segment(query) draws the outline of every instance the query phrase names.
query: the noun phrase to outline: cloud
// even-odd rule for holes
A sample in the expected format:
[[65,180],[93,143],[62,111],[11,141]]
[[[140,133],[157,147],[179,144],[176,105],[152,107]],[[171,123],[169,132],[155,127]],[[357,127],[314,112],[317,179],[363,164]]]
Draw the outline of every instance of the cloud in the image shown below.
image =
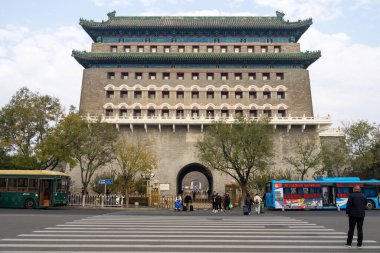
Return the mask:
[[282,11],[286,14],[285,18],[287,18],[291,20],[296,19],[296,20],[309,18],[311,17],[319,21],[324,21],[334,19],[342,15],[341,8],[340,7],[342,0],[284,0],[280,1],[276,0],[255,0],[255,4],[266,7],[270,7]]
[[363,44],[356,43],[352,43],[351,39],[346,33],[326,34],[321,32],[311,27],[300,40],[302,50],[315,50],[320,49],[322,52],[322,57],[309,68],[313,95],[314,111],[322,115],[331,114],[335,122],[341,122],[362,119],[367,119],[371,121],[379,121],[380,113],[377,108],[378,98],[375,94],[380,94],[380,80],[378,74],[378,59],[380,59],[380,47],[374,47]]
[[[0,106],[7,104],[12,96],[23,86],[27,86],[33,91],[37,91],[43,94],[47,94],[59,98],[62,104],[67,108],[71,105],[79,106],[79,99],[81,87],[82,73],[83,69],[71,56],[72,49],[77,49],[82,50],[92,43],[84,31],[74,27],[62,27],[52,32],[32,32],[25,28],[17,28],[10,25],[0,29],[0,53],[0,77],[1,83]],[[3,38],[4,33],[9,36]]]
[[143,6],[147,7],[151,6],[155,4],[156,0],[140,0],[140,2],[141,2]]
[[362,8],[367,8],[371,6],[372,5],[380,5],[380,1],[376,0],[355,0],[354,3],[351,4],[350,7],[351,10],[356,10]]
[[245,2],[245,0],[232,0],[231,2],[230,0],[228,6],[233,7],[241,7]]
[[[93,0],[93,1],[95,5],[100,7],[105,6],[127,6],[132,5],[131,0]],[[150,0],[146,0],[148,1]]]

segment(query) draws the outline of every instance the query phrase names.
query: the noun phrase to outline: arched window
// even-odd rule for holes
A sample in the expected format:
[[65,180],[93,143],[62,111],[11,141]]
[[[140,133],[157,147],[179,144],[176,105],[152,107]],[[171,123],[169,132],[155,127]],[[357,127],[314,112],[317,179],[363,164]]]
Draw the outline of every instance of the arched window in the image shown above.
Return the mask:
[[221,91],[221,98],[224,99],[228,99],[229,97],[229,93],[227,89],[226,88],[222,88],[224,89]]
[[147,111],[148,118],[149,117],[155,117],[156,116],[156,112],[154,107],[150,106]]
[[141,117],[141,108],[137,106],[137,108],[136,106],[133,110],[133,116],[136,117]]
[[263,115],[268,117],[272,117],[272,112],[270,108],[265,108],[263,111]]
[[161,110],[161,116],[165,118],[167,118],[171,115],[169,115],[169,111],[168,107],[164,106]]
[[111,107],[107,107],[105,111],[105,116],[113,116],[113,108]]
[[122,117],[127,117],[127,110],[124,106],[120,108],[119,111],[119,116]]
[[207,91],[207,95],[206,93],[207,96],[207,99],[214,99],[214,92],[210,87]]
[[282,107],[280,107],[277,112],[277,117],[286,117],[287,115],[286,114],[286,110]]
[[242,99],[243,97],[243,93],[239,87],[237,90],[236,88],[235,95],[235,99]]
[[229,111],[227,107],[223,107],[221,110],[221,117],[225,118],[229,117]]
[[243,117],[243,111],[241,107],[237,107],[235,110],[235,116],[236,118]]
[[193,107],[191,113],[192,117],[195,118],[199,118],[199,109],[197,107]]
[[249,117],[254,118],[258,117],[258,112],[256,108],[254,107],[252,107],[249,112]]
[[206,117],[210,119],[214,118],[215,114],[214,113],[214,108],[210,107],[208,107],[206,111]]
[[183,118],[184,116],[184,111],[182,107],[178,107],[176,110],[176,117],[179,118]]
[[194,99],[199,99],[199,91],[197,89],[193,89],[191,93],[191,98]]

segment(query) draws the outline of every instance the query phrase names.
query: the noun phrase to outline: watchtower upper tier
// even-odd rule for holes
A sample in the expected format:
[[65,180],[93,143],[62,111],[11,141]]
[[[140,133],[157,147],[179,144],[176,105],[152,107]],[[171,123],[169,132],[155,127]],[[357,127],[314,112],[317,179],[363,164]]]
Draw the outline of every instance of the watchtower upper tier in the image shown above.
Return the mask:
[[140,17],[132,16],[117,16],[115,11],[108,14],[108,20],[100,22],[90,20],[80,19],[80,24],[95,42],[103,42],[107,43],[122,42],[150,42],[154,43],[185,42],[230,43],[244,42],[246,43],[255,42],[282,43],[297,42],[304,32],[309,28],[312,23],[312,19],[300,20],[294,22],[284,21],[284,13],[276,12],[276,16],[263,17],[255,16],[226,16],[222,17],[218,16],[196,16],[192,17],[176,16],[144,16]]

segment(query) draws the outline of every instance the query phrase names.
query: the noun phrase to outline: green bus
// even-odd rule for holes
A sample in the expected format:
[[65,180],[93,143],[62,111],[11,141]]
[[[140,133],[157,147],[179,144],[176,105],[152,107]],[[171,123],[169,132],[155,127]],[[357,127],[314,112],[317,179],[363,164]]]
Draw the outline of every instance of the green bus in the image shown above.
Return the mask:
[[69,177],[66,173],[44,170],[0,170],[0,207],[21,208],[45,208],[59,206],[66,206],[68,203],[68,187]]

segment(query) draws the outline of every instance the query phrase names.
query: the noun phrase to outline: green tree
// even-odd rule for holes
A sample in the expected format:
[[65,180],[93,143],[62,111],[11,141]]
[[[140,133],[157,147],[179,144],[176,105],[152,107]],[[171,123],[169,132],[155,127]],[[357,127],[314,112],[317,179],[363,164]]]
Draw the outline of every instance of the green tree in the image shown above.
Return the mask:
[[303,141],[301,140],[296,140],[295,156],[284,157],[284,161],[292,166],[299,175],[300,176],[300,180],[304,180],[304,176],[312,169],[316,169],[320,165],[321,157],[319,154],[319,149],[316,141],[311,139],[307,139]]
[[350,171],[350,163],[347,149],[345,143],[344,139],[339,139],[332,142],[321,142],[321,149],[320,153],[321,159],[321,165],[319,169],[318,168],[314,175],[316,177],[324,176],[333,177],[340,177],[349,175]]
[[58,99],[50,96],[32,92],[28,88],[23,87],[12,97],[9,103],[0,110],[0,142],[1,146],[10,160],[10,166],[14,168],[23,169],[46,169],[46,161],[40,161],[36,156],[36,149],[39,143],[45,138],[48,133],[50,128],[54,127],[59,121],[63,115],[62,109]]
[[379,153],[380,134],[379,125],[372,123],[372,124],[365,120],[361,120],[355,123],[351,124],[344,127],[345,139],[350,158],[353,176],[354,175],[360,176],[364,178],[370,178],[376,176],[377,172],[376,168],[379,163]]
[[76,166],[76,161],[73,153],[75,145],[80,141],[86,136],[82,129],[88,124],[79,116],[74,107],[71,107],[69,114],[64,117],[54,128],[49,129],[49,131],[45,138],[37,145],[36,156],[39,160],[45,162],[44,167],[52,169],[56,167],[59,163],[68,163],[72,167]]
[[258,121],[242,119],[238,119],[234,124],[227,124],[223,122],[215,122],[208,128],[203,140],[199,141],[197,145],[199,159],[209,168],[227,174],[236,180],[242,191],[242,197],[247,193],[249,178],[256,173],[266,170],[270,165],[273,154],[273,127],[269,125],[269,119],[263,119]]
[[126,198],[126,204],[128,207],[129,199],[129,193],[133,188],[135,180],[135,176],[144,173],[150,173],[157,165],[157,160],[156,156],[149,148],[149,144],[147,141],[139,139],[133,142],[127,140],[126,136],[121,136],[114,145],[114,151],[116,160],[119,168],[118,177],[118,182],[121,186]]
[[74,141],[73,146],[72,156],[78,166],[79,166],[82,184],[84,193],[86,194],[90,183],[93,176],[96,172],[114,159],[113,144],[117,136],[117,132],[114,125],[98,121],[89,123],[84,119],[80,119],[82,120],[75,122],[79,125],[73,127],[77,128],[77,133],[78,138]]

